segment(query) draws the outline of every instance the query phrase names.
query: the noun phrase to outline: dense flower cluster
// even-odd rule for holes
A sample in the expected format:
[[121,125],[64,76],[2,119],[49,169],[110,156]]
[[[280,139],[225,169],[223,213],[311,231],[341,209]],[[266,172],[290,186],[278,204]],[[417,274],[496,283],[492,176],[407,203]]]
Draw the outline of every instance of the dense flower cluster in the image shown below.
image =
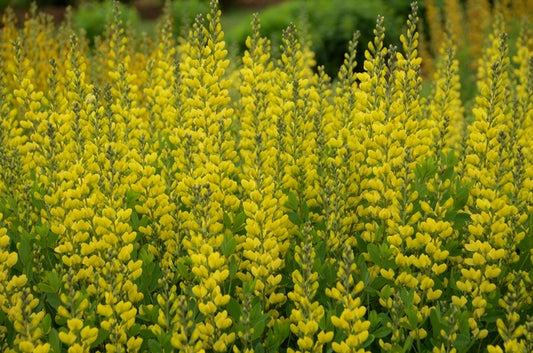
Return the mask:
[[377,18],[373,41],[367,44],[363,72],[356,72],[357,32],[353,38],[336,79],[315,67],[308,36],[291,25],[284,32],[279,52],[262,33],[256,16],[244,55],[239,62],[227,50],[217,2],[181,36],[175,37],[169,14],[158,22],[156,39],[138,35],[120,20],[118,8],[103,37],[90,44],[68,18],[57,29],[46,16],[33,13],[19,26],[8,10],[0,35],[0,350],[4,352],[325,352],[533,352],[533,275],[530,270],[533,262],[533,37],[526,17],[515,37],[506,34],[518,14],[499,1],[493,10],[486,1],[468,1],[468,9],[485,9],[487,18],[471,24],[488,31],[477,62],[477,95],[467,106],[461,100],[459,66],[455,53],[465,37],[459,1],[445,1],[448,26],[444,26],[433,1],[427,2],[434,66],[431,81],[423,81],[418,6],[414,4],[398,47],[385,47],[383,18]]

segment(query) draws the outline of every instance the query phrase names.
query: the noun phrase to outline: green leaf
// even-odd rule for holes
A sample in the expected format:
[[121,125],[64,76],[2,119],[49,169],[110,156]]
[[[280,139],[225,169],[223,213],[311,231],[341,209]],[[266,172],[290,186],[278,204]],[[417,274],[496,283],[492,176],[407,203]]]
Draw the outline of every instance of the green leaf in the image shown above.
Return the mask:
[[385,289],[384,294],[384,299],[389,298],[391,294],[389,285],[392,281],[383,277],[379,276],[374,279],[370,284],[368,289],[371,290],[373,289],[377,292],[381,292],[382,289]]
[[234,236],[230,234],[226,234],[221,245],[221,249],[222,253],[226,256],[228,256],[234,253],[236,248],[237,243]]
[[142,326],[138,324],[134,324],[128,331],[127,329],[128,336],[136,336],[140,333],[141,327]]
[[41,243],[41,246],[54,249],[56,247],[58,238],[59,238],[59,235],[49,231],[45,239],[46,240]]
[[429,157],[422,162],[422,163],[417,165],[415,171],[415,175],[419,184],[422,185],[426,183],[430,178],[434,176],[437,171],[437,166],[433,158]]
[[371,278],[364,256],[359,254],[357,262],[357,267],[361,273],[360,277],[361,279],[364,283],[364,288],[370,287],[369,286],[369,282],[370,284]]
[[148,251],[149,244],[144,244],[140,249],[138,253],[138,259],[139,259],[143,261],[143,264],[148,264],[153,262],[153,260],[154,256]]
[[233,224],[233,233],[238,234],[245,229],[246,213],[245,215],[244,211],[240,211],[235,217]]
[[97,347],[109,337],[110,333],[110,332],[102,328],[101,327],[98,331],[98,335],[96,340],[91,344],[91,348],[93,348]]
[[61,353],[61,342],[59,338],[57,330],[54,328],[53,327],[50,331],[49,336],[49,342],[53,353]]
[[137,203],[138,199],[140,198],[141,194],[130,189],[131,190],[126,191],[126,203],[128,208],[133,208],[134,210],[134,207]]
[[415,306],[410,306],[409,308],[405,310],[408,320],[408,324],[407,328],[411,330],[415,330],[418,326],[418,320],[417,313],[414,307]]
[[[532,236],[526,235],[522,241],[518,244],[517,248],[517,252],[519,256],[519,261],[511,267],[516,270],[520,270],[532,267],[531,257],[532,243]],[[529,230],[533,229],[531,224]]]
[[235,276],[238,270],[238,266],[237,265],[235,256],[231,256],[229,265],[230,279],[233,279]]
[[440,332],[442,327],[441,321],[441,317],[440,312],[436,310],[438,309],[433,308],[430,312],[431,331],[433,332],[433,337],[438,340],[441,336]]
[[362,343],[361,348],[366,348],[370,346],[374,341],[376,337],[375,334],[370,334],[365,341],[365,342]]
[[372,335],[376,338],[381,338],[385,337],[391,333],[392,332],[390,328],[383,326],[372,332]]
[[468,311],[464,311],[457,314],[457,321],[459,325],[459,332],[465,334],[469,333],[470,329],[469,322],[470,314]]
[[[150,293],[154,291],[157,287],[162,274],[161,268],[160,267],[158,263],[153,263],[153,268],[151,272],[147,272],[151,274],[149,277],[148,287],[147,288]],[[145,276],[140,276],[143,277]]]
[[175,351],[171,343],[171,333],[167,333],[165,336],[165,339],[163,343],[163,351],[166,352],[173,352]]
[[288,215],[289,220],[295,225],[299,226],[303,224],[303,221],[299,214],[296,212],[289,212]]
[[290,333],[290,323],[288,322],[281,323],[277,320],[274,320],[273,327],[268,333],[265,341],[268,352],[278,352],[280,347],[282,343],[286,340]]
[[297,196],[292,192],[288,192],[287,197],[288,195],[288,199],[286,203],[285,202],[285,207],[286,207],[291,210],[296,211],[298,210],[299,202]]
[[33,257],[32,254],[31,238],[29,234],[25,231],[21,234],[21,237],[18,252],[19,258],[24,266],[28,264],[31,263]]
[[62,285],[61,279],[59,277],[58,273],[55,271],[46,271],[46,276],[47,280],[50,285],[54,290],[54,292],[58,292]]
[[303,218],[305,221],[309,220],[309,208],[306,202],[304,201],[301,206],[301,212],[302,210],[301,216],[302,214]]
[[254,350],[255,353],[264,353],[265,351],[265,350],[262,343],[260,342],[258,342],[255,347]]
[[50,229],[49,225],[45,223],[45,224],[36,225],[35,228],[36,233],[40,236],[42,246],[48,246],[51,244],[48,244],[48,237],[50,230]]
[[60,304],[61,304],[58,294],[55,292],[53,293],[46,293],[46,300],[50,306],[57,310]]
[[[376,327],[381,321],[381,320],[375,310],[371,310],[369,314],[368,315],[368,320],[370,321],[371,325],[371,327]],[[372,331],[374,331],[373,329]]]
[[141,305],[142,311],[142,313],[140,313],[136,316],[141,319],[148,322],[152,322],[152,323],[157,321],[159,307],[157,306],[152,307],[152,309],[149,309],[149,307],[145,305]]
[[233,320],[234,322],[238,321],[242,314],[242,309],[241,305],[237,300],[232,297],[231,297],[227,305],[226,304],[226,309],[229,315]]
[[453,222],[457,225],[463,225],[471,221],[471,217],[468,213],[462,212],[458,212],[455,216],[453,220]]
[[40,282],[42,283],[38,283],[37,285],[40,290],[45,293],[54,293],[56,292],[49,284]]
[[370,256],[372,260],[375,264],[379,264],[381,263],[380,258],[379,250],[377,246],[375,244],[371,243],[370,242],[367,249]]
[[[488,312],[487,313],[484,317],[484,321],[488,323],[497,323],[495,322],[499,319],[504,319],[505,315],[504,312],[495,310],[492,310]],[[500,297],[502,296],[497,296]]]
[[[150,329],[146,328],[141,328],[139,335],[143,340],[143,347],[145,347],[145,348],[140,350],[144,351],[142,352],[146,351],[147,341],[148,343],[149,339],[155,337],[154,333]],[[154,322],[153,320],[152,322]]]
[[[256,282],[257,284],[257,279],[255,278],[253,278],[243,283],[243,293],[246,294],[252,294],[255,288]],[[259,313],[261,310],[261,305],[259,301],[257,300],[254,302],[257,304],[255,305],[259,307]]]
[[131,213],[130,220],[132,228],[136,230],[139,228],[140,224],[139,217],[137,212],[133,207],[132,215]]
[[467,347],[470,343],[470,339],[469,334],[459,333],[458,335],[457,333],[456,339],[454,342],[454,346],[459,350],[460,350]]
[[163,353],[162,348],[159,342],[153,339],[151,339],[148,341],[148,345],[151,353]]
[[457,211],[463,210],[468,201],[469,196],[470,192],[470,189],[462,186],[458,186],[459,190],[455,193],[454,198],[454,202],[453,209]]
[[413,341],[414,340],[412,336],[408,335],[405,341],[403,348],[403,352],[410,352],[412,347]]
[[408,308],[412,306],[414,295],[414,290],[407,290],[404,286],[401,291],[400,297],[402,301],[405,308]]
[[224,212],[223,215],[223,223],[225,228],[228,229],[232,229],[232,223],[230,218],[228,214]]
[[176,263],[176,268],[178,272],[183,278],[188,279],[191,277],[191,274],[188,267],[185,263],[185,259],[182,259]]
[[257,321],[255,321],[254,327],[254,331],[252,336],[252,340],[255,340],[259,338],[263,333],[267,324],[270,320],[271,318],[269,314],[262,314]]
[[43,318],[40,324],[44,334],[46,334],[50,332],[51,326],[52,321],[51,316],[48,312]]
[[[262,311],[262,307],[261,302],[259,297],[254,297],[252,300],[252,308],[250,312],[250,317],[252,321],[258,320],[260,316]],[[246,283],[253,282],[253,286],[255,287],[255,281],[250,281]]]
[[358,251],[363,252],[361,253],[367,252],[368,242],[364,240],[361,236],[357,234],[355,237],[356,237],[357,243],[357,247]]
[[441,180],[451,180],[454,174],[454,170],[453,166],[451,167],[447,167],[444,171],[441,177]]

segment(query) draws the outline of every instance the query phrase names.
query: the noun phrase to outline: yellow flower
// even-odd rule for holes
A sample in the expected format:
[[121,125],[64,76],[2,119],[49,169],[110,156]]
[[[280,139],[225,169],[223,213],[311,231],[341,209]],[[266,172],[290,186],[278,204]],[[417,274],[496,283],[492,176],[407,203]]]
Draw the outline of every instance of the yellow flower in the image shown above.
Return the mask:
[[91,328],[88,326],[84,326],[80,333],[82,340],[88,344],[90,344],[96,340],[98,335],[98,329],[96,328]]
[[77,318],[73,318],[68,320],[67,321],[67,325],[69,329],[70,330],[76,332],[80,331],[83,326],[83,321]]
[[321,331],[318,335],[317,337],[320,344],[326,344],[332,341],[334,334],[332,331],[327,332]]
[[49,343],[44,343],[46,344],[41,344],[36,347],[35,348],[33,351],[35,353],[47,353],[50,351],[51,347]]
[[501,272],[501,268],[495,265],[490,265],[492,266],[487,266],[485,270],[485,276],[488,278],[495,278],[499,276]]
[[305,351],[310,351],[312,348],[314,344],[313,340],[310,337],[306,336],[307,337],[299,338],[297,341],[297,343],[300,348],[301,349]]
[[499,346],[488,345],[487,348],[487,352],[490,353],[503,353],[503,351],[501,347]]
[[113,311],[113,310],[110,305],[106,305],[98,304],[97,307],[97,313],[102,316],[105,317],[109,317],[112,315]]
[[83,353],[84,351],[83,347],[80,344],[76,343],[68,348],[68,353]]
[[59,336],[60,340],[68,346],[70,346],[75,342],[77,337],[76,336],[73,332],[67,332],[69,333],[63,332],[59,332]]
[[411,336],[416,339],[423,339],[427,337],[427,332],[426,330],[422,328],[418,328],[418,329],[410,331],[409,333],[410,335]]
[[434,291],[433,289],[429,289],[427,295],[427,299],[431,301],[434,300],[439,299],[441,296],[443,292],[439,289]]
[[350,352],[350,347],[344,342],[339,342],[341,343],[335,342],[332,343],[332,348],[334,352],[339,353],[346,353]]
[[223,312],[219,312],[215,317],[215,321],[217,328],[222,330],[227,328],[232,325],[232,319],[227,317],[227,312],[225,311],[221,311]]

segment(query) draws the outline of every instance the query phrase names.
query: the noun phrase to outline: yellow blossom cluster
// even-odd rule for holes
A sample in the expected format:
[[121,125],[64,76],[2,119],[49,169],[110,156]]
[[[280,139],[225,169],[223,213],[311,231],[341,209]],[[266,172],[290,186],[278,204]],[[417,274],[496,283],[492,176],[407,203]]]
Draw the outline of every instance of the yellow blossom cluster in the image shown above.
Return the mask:
[[[321,66],[316,68],[308,32],[291,25],[284,31],[278,50],[261,33],[261,24],[255,15],[244,53],[238,62],[225,41],[217,0],[212,1],[209,13],[175,36],[169,2],[152,38],[139,35],[120,20],[118,4],[103,36],[91,44],[68,19],[57,27],[34,7],[22,24],[7,10],[0,33],[0,348],[4,352],[358,352],[528,352],[533,350],[533,273],[533,143],[533,38],[528,16],[507,35],[514,18],[526,13],[531,1],[466,1],[446,0],[442,13],[435,0],[424,2],[431,41],[424,45],[416,2],[396,46],[385,47],[384,18],[377,17],[373,40],[367,44],[361,73],[356,71],[358,32],[354,34],[337,77],[328,77]],[[470,49],[477,54],[475,100],[463,102],[459,58],[466,36],[481,46]],[[423,45],[433,53],[431,80],[423,76]],[[473,9],[485,9],[491,17],[469,22]]]

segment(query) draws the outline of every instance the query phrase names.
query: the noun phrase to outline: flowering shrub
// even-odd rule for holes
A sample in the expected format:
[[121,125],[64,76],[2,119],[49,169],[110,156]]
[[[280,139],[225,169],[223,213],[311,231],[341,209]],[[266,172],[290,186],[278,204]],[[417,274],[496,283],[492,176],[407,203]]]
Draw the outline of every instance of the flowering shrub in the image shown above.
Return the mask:
[[293,25],[284,30],[280,58],[276,60],[256,18],[240,64],[229,60],[215,0],[207,17],[197,17],[186,38],[174,38],[169,14],[159,22],[157,38],[137,37],[121,23],[117,8],[115,19],[92,51],[68,21],[57,30],[45,16],[32,16],[17,28],[12,14],[6,14],[1,32],[0,161],[0,349],[4,352],[315,352],[533,352],[532,282],[533,120],[533,65],[531,28],[525,23],[510,55],[505,31],[506,19],[495,12],[479,66],[477,95],[471,111],[460,100],[458,67],[452,33],[445,34],[429,96],[423,96],[415,3],[399,48],[385,48],[383,18],[379,17],[365,56],[363,72],[355,73],[357,34],[353,38],[337,78],[331,79],[319,67],[315,73],[309,43]]

